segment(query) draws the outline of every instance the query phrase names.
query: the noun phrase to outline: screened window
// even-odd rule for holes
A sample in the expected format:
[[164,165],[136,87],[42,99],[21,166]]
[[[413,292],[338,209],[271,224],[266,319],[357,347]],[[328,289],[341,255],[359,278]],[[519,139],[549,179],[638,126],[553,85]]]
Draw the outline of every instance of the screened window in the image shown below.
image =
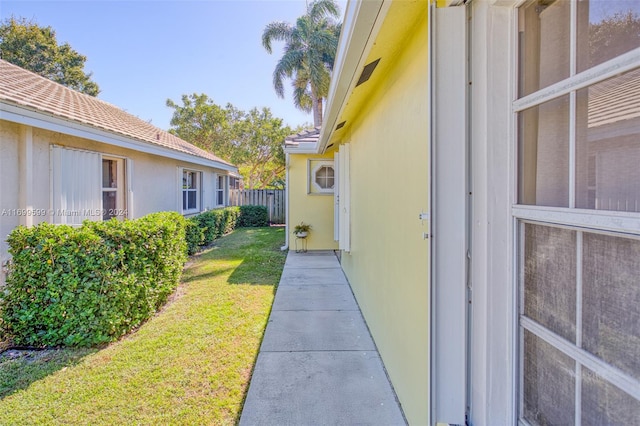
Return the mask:
[[519,305],[519,419],[527,424],[633,424],[640,418],[640,288],[637,278],[640,272],[640,147],[640,3],[633,1],[601,0],[532,0],[518,8],[518,99],[513,103],[518,123],[517,204],[513,211],[518,223]]

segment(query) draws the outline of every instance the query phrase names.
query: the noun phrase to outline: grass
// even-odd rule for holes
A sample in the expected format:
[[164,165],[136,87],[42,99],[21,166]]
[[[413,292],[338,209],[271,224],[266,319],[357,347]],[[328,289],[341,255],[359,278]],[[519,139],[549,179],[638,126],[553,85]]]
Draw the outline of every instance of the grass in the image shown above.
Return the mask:
[[32,353],[13,359],[0,359],[0,425],[69,424],[105,425],[124,424],[234,424],[238,421],[252,371],[286,255],[278,250],[284,239],[284,228],[242,228],[216,241],[214,246],[195,258],[185,272],[183,280],[173,299],[163,310],[134,333],[102,349],[84,350],[70,349]]

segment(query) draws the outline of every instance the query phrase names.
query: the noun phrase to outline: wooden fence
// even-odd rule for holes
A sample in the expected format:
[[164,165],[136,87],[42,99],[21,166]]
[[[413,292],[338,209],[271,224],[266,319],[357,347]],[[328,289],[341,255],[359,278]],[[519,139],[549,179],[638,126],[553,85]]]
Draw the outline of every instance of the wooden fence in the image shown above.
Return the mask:
[[269,214],[269,221],[273,224],[285,224],[286,219],[285,190],[275,190],[271,189],[259,190],[239,190],[235,189],[230,191],[230,205],[234,206],[249,205],[257,205],[266,206]]

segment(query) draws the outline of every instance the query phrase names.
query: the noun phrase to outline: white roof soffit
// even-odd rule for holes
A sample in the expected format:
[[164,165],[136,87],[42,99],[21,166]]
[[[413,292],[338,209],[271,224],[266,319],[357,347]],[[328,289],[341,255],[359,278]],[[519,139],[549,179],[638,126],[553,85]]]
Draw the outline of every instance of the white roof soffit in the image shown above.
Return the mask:
[[47,130],[91,140],[154,155],[218,169],[234,173],[238,173],[237,167],[227,164],[192,155],[167,148],[119,135],[81,123],[14,105],[0,102],[0,119]]
[[338,52],[334,66],[334,72],[329,91],[325,112],[325,116],[316,151],[320,153],[325,151],[328,142],[336,126],[337,121],[348,99],[349,94],[353,91],[362,69],[391,3],[391,0],[349,0],[346,8],[344,21],[338,47]]

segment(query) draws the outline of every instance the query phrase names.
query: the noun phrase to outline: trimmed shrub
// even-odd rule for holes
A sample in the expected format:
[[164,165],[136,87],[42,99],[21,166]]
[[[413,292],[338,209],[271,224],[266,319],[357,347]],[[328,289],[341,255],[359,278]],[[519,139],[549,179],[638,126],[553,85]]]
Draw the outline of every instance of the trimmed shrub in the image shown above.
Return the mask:
[[41,347],[61,346],[90,346],[115,340],[147,320],[167,299],[179,282],[183,266],[186,260],[185,219],[177,213],[155,213],[136,220],[127,221],[85,222],[81,228],[43,223],[32,228],[18,227],[8,237],[9,251],[12,256],[4,292],[0,297],[0,329],[18,345]]
[[202,226],[199,219],[195,218],[190,218],[185,221],[185,237],[187,249],[187,254],[190,255],[195,254],[199,249],[199,247],[205,245],[205,230]]
[[195,254],[202,246],[206,246],[210,244],[216,239],[231,232],[236,228],[240,214],[240,209],[237,207],[229,207],[222,209],[210,210],[190,218],[187,220],[186,237],[189,255]]
[[268,211],[266,206],[252,205],[245,205],[240,207],[240,215],[238,221],[238,227],[262,227],[269,226],[269,218]]

